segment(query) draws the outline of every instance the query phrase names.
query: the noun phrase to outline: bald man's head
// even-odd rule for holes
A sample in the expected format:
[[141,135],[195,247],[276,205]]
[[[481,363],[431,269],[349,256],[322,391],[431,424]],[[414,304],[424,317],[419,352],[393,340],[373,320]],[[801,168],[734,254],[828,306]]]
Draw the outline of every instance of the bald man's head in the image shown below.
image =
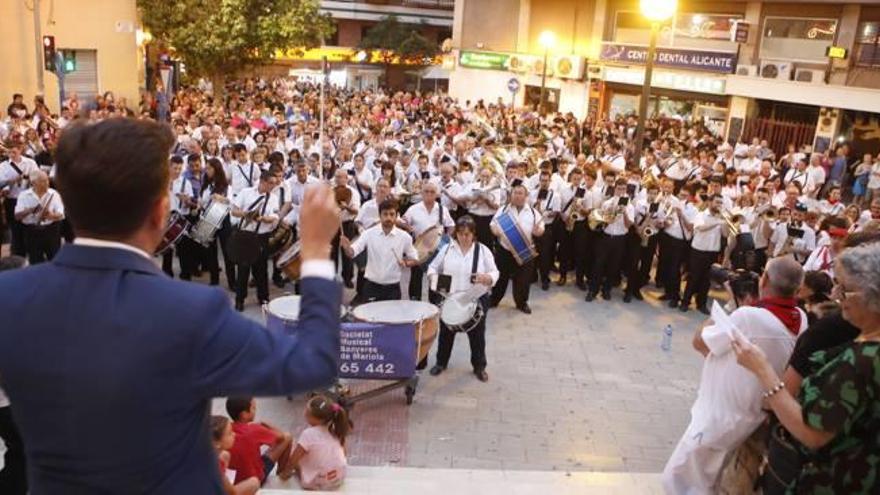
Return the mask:
[[771,296],[782,297],[794,297],[803,282],[804,276],[804,272],[802,266],[791,256],[775,257],[769,261],[767,265],[762,279],[761,288],[763,297]]

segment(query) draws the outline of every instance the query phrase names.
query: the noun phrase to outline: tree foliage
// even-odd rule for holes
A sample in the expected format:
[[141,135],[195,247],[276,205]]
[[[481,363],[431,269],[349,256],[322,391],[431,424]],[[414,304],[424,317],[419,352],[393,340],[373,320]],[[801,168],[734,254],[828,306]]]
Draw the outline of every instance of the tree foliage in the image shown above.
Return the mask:
[[367,31],[359,44],[359,48],[367,50],[376,50],[380,52],[384,63],[390,64],[395,57],[399,57],[404,62],[420,64],[429,64],[439,51],[439,47],[423,36],[413,27],[399,22],[396,16],[391,15],[386,17]]
[[145,27],[157,38],[172,46],[178,57],[184,61],[188,71],[200,76],[215,78],[233,74],[245,68],[270,62],[276,51],[317,46],[322,38],[332,34],[334,29],[328,15],[321,14],[318,9],[318,0],[137,0]]

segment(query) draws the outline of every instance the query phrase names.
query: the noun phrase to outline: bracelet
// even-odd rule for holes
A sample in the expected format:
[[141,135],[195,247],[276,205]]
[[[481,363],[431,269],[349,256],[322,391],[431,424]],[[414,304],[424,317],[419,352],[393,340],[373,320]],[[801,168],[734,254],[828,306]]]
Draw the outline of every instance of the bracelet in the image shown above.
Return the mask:
[[776,394],[785,388],[785,384],[783,382],[779,382],[777,385],[763,393],[763,397],[764,399],[768,399]]

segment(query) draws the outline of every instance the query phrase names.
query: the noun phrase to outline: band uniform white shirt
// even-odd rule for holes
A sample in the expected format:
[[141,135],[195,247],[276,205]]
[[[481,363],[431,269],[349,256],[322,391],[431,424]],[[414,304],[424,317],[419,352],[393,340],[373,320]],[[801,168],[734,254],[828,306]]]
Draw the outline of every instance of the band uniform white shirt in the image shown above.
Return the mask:
[[[531,242],[532,237],[532,233],[536,225],[540,224],[544,224],[543,218],[535,209],[530,206],[526,205],[519,209],[512,205],[508,205],[498,211],[493,218],[492,223],[497,226],[497,220],[500,215],[506,212],[510,215],[519,226],[526,237],[526,242]],[[505,249],[512,253],[508,248],[507,243],[502,243]]]
[[355,221],[357,223],[364,229],[370,228],[380,222],[380,217],[379,206],[376,199],[374,198],[362,204],[359,209]]
[[544,222],[552,222],[558,217],[561,212],[561,195],[551,186],[546,193],[546,197],[542,199],[538,199],[540,189],[536,189],[530,193],[529,202],[534,208],[542,213]]
[[611,155],[606,157],[603,162],[608,165],[610,169],[616,171],[614,172],[620,173],[624,171],[626,166],[626,161],[622,154],[617,154],[615,155]]
[[[488,274],[492,280],[492,286],[499,280],[500,273],[496,266],[493,255],[490,249],[481,243],[474,241],[466,253],[462,251],[458,241],[452,241],[442,249],[429,265],[427,273],[434,286],[438,275],[447,275],[451,276],[450,294],[469,290],[475,284],[470,280],[473,268],[473,258],[476,247],[480,250],[476,273]],[[490,287],[486,287],[487,292]]]
[[[261,194],[256,187],[242,189],[235,198],[234,203],[238,208],[246,212],[249,210],[254,211],[258,211],[261,216],[274,216],[275,220],[269,223],[259,222],[259,227],[255,230],[255,222],[251,220],[244,225],[240,225],[243,219],[239,217],[233,217],[243,230],[254,231],[260,234],[264,234],[271,233],[276,227],[278,223],[278,215],[279,199],[275,193]],[[262,198],[257,204],[257,198]]]
[[288,186],[290,194],[290,198],[288,201],[295,205],[300,205],[302,202],[306,188],[310,185],[320,183],[320,179],[308,174],[304,183],[299,181],[298,177],[296,175],[285,181]]
[[182,194],[192,200],[194,193],[191,182],[182,175],[181,175],[171,183],[170,192],[170,211],[179,213],[183,215],[188,215],[191,209],[189,205],[184,203],[178,196],[178,194]]
[[42,204],[41,209],[22,218],[21,222],[26,225],[38,225],[42,226],[51,225],[54,221],[44,218],[41,222],[39,219],[44,209],[48,210],[48,213],[64,215],[64,208],[60,193],[49,187],[42,197],[38,197],[37,194],[33,188],[29,188],[21,193],[18,198],[15,208],[15,213],[19,213]]
[[[478,181],[473,181],[466,188],[469,201],[468,211],[472,214],[478,216],[494,216],[502,202],[502,190],[491,181],[488,185],[484,185]],[[489,197],[499,207],[493,208],[486,204],[486,202],[476,200],[478,196]]]
[[354,221],[360,208],[360,196],[357,190],[352,185],[345,185],[351,191],[351,196],[346,205],[350,209],[354,211],[352,212],[342,208],[340,211],[340,218],[342,222]]
[[[694,232],[691,247],[697,250],[707,252],[718,252],[721,248],[722,229],[727,227],[719,215],[712,215],[708,209],[698,213],[694,221]],[[701,227],[709,227],[705,229],[701,229]]]
[[[19,162],[14,162],[10,159],[0,163],[0,182],[4,182],[20,178],[21,180],[13,183],[6,187],[6,195],[10,198],[18,198],[21,193],[29,188],[29,177],[32,172],[39,169],[35,162],[32,159],[22,156]],[[13,163],[20,169],[21,174],[13,167]]]
[[613,236],[619,236],[627,234],[629,230],[625,222],[625,217],[632,224],[635,220],[635,208],[631,199],[622,209],[619,205],[620,197],[614,196],[604,201],[600,207],[603,212],[621,210],[614,218],[612,222],[605,226],[604,233]]
[[[816,247],[816,234],[814,229],[805,224],[801,224],[798,228],[804,231],[803,238],[796,238],[792,239],[791,246],[796,249],[812,252]],[[780,255],[788,237],[788,228],[791,224],[779,222],[776,226],[771,236],[770,240],[774,245],[774,250],[771,256],[776,256]],[[802,262],[806,259],[808,255],[801,255],[799,254],[794,257]]]
[[450,178],[448,182],[444,182],[440,176],[436,176],[429,181],[437,185],[439,197],[438,201],[442,202],[444,208],[454,210],[458,208],[458,204],[453,201],[451,197],[461,200],[463,200],[463,196],[464,188],[453,179],[455,178]]
[[[686,230],[682,224],[677,213],[673,208],[669,213],[668,219],[670,223],[664,230],[666,234],[676,239],[683,240],[687,239],[691,237],[691,232]],[[681,205],[682,210],[682,214],[688,223],[693,224],[697,214],[699,213],[697,209],[692,203],[688,202],[682,204],[682,200],[676,197],[672,197],[669,201],[672,206]]]
[[351,245],[353,257],[358,255],[366,248],[367,252],[367,262],[364,277],[375,284],[388,285],[400,282],[402,270],[399,261],[406,259],[417,259],[418,255],[413,245],[413,240],[407,232],[394,226],[387,235],[384,231],[380,223],[364,231]]
[[453,227],[454,223],[451,216],[448,208],[442,206],[442,220],[440,217],[440,203],[435,202],[430,212],[427,209],[424,202],[419,202],[409,207],[404,214],[403,218],[413,229],[413,234],[416,238],[433,226],[440,225],[444,231],[448,228]]
[[258,183],[261,171],[259,167],[252,163],[243,163],[233,162],[231,169],[231,181],[229,186],[231,198],[234,198],[245,188],[255,187]]

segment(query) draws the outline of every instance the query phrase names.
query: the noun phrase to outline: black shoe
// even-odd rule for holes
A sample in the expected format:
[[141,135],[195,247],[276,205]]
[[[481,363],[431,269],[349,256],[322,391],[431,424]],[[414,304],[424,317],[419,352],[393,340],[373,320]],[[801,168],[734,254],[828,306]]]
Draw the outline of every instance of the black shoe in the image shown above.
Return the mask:
[[445,366],[437,364],[432,367],[429,372],[431,376],[436,376],[442,373],[446,368]]
[[596,293],[591,291],[586,295],[585,300],[587,302],[591,302],[595,299],[596,295]]
[[285,280],[281,278],[273,278],[273,284],[278,288],[283,288],[286,284]]
[[639,289],[632,294],[632,296],[637,300],[642,301],[645,299]]
[[669,308],[673,308],[673,309],[679,306],[680,303],[678,299],[669,299],[668,306]]
[[474,370],[474,374],[477,378],[479,380],[484,383],[488,381],[489,377],[486,371],[484,370]]
[[550,283],[549,280],[544,280],[546,281],[542,281],[541,286],[542,290],[547,291],[549,288]]
[[344,282],[344,286],[349,289],[353,289],[354,287],[354,285],[352,281],[349,280]]
[[244,302],[242,301],[235,301],[235,310],[239,312],[242,312],[244,309]]
[[703,313],[705,315],[710,315],[710,311],[706,305],[702,305],[697,308],[699,312]]
[[526,314],[532,314],[532,310],[531,309],[527,303],[524,304],[516,306],[520,311]]
[[587,286],[585,281],[581,280],[576,282],[576,286],[581,290],[583,291],[587,291]]
[[495,308],[499,306],[500,302],[500,300],[491,299],[489,304],[490,308]]
[[559,286],[563,286],[566,284],[567,278],[565,274],[561,274],[558,279],[556,283]]
[[601,296],[602,294],[602,298],[608,301],[609,301],[612,299],[610,291],[602,291]]
[[630,303],[632,299],[632,295],[628,292],[624,295],[623,300],[623,302],[626,303]]
[[679,306],[679,311],[684,313],[689,311],[689,303],[682,301],[680,305]]

